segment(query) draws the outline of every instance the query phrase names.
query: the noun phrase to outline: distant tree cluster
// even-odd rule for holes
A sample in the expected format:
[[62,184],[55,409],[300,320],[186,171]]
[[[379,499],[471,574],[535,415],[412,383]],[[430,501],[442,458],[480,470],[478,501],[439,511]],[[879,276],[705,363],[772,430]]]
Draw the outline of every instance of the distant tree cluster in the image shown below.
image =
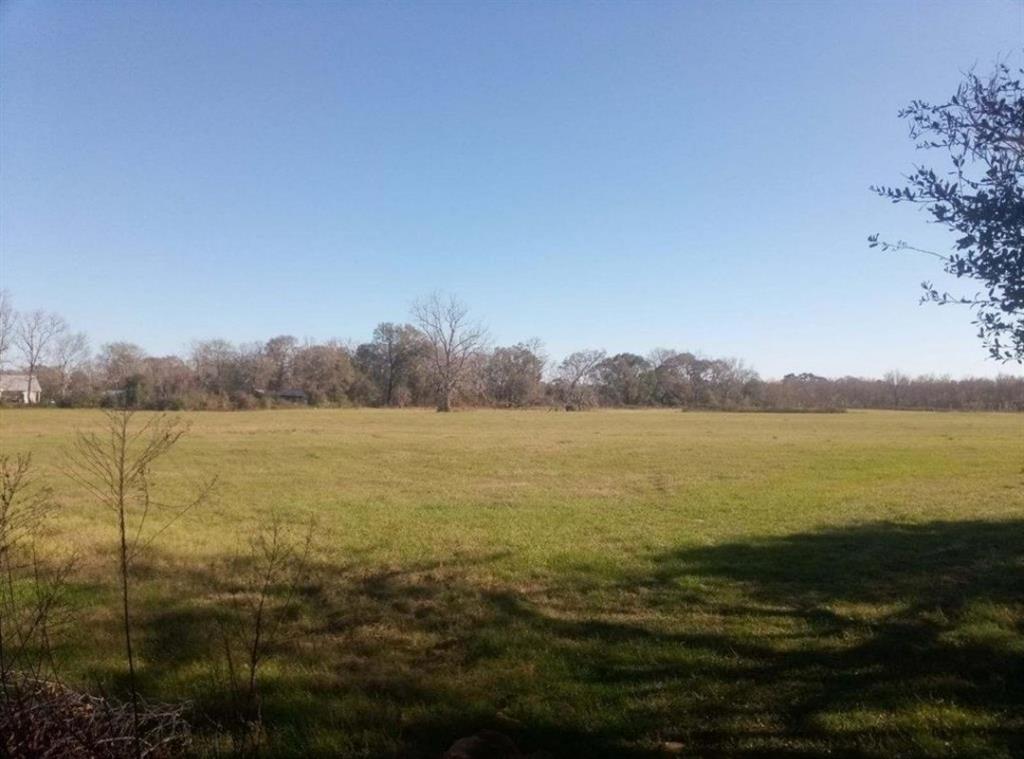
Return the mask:
[[490,346],[486,331],[456,298],[433,295],[417,303],[412,310],[413,323],[380,323],[367,343],[301,341],[287,334],[263,342],[236,344],[218,338],[193,342],[187,356],[150,356],[139,346],[125,342],[106,343],[93,353],[84,334],[72,331],[61,316],[43,311],[16,312],[7,293],[0,295],[0,371],[30,375],[41,384],[43,403],[64,406],[120,406],[155,409],[235,410],[299,404],[319,406],[434,407],[445,412],[456,405],[514,408],[535,407],[574,410],[602,407],[671,407],[684,409],[817,411],[865,408],[1024,410],[1024,378],[1007,376],[994,379],[911,378],[894,371],[881,379],[845,378],[829,379],[811,374],[790,374],[779,380],[764,380],[740,360],[705,357],[661,348],[644,355],[581,349],[557,361],[550,360],[537,339],[508,346]]

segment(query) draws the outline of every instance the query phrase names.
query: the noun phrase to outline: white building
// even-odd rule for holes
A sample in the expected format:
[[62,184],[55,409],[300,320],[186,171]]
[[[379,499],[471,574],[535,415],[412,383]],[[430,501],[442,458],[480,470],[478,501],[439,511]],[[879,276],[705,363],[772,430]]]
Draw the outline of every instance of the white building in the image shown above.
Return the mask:
[[4,374],[0,375],[0,400],[10,402],[25,404],[34,404],[39,402],[41,393],[40,385],[34,375],[29,384],[29,374]]

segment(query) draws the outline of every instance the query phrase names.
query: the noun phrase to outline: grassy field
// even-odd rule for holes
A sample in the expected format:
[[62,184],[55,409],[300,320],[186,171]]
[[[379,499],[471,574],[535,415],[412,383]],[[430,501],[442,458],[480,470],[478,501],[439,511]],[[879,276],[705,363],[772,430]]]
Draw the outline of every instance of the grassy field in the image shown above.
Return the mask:
[[[509,734],[527,751],[546,750],[557,756],[724,756],[1007,757],[1024,755],[1024,416],[874,412],[821,415],[679,413],[667,411],[529,412],[297,411],[186,414],[192,431],[157,469],[158,488],[184,493],[190,480],[219,474],[217,499],[162,534],[140,569],[138,629],[146,696],[191,700],[199,712],[216,703],[217,648],[212,624],[218,597],[231,582],[222,559],[242,545],[252,525],[275,513],[296,524],[316,516],[317,581],[302,596],[303,610],[267,665],[264,710],[274,756],[436,756],[456,738],[489,727]],[[75,620],[60,654],[71,677],[115,690],[122,681],[113,584],[114,524],[59,472],[74,431],[98,426],[98,411],[9,410],[0,412],[2,451],[29,451],[64,503],[55,539],[74,546],[84,558],[76,576]]]

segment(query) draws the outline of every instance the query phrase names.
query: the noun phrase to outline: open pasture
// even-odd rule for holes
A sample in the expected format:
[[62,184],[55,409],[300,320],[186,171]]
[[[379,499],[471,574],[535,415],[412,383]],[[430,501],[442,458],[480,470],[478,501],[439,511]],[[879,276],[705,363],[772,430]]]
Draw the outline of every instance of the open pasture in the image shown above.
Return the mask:
[[[273,756],[437,756],[455,739],[483,728],[498,728],[528,751],[545,750],[556,756],[821,756],[1019,756],[1024,754],[1024,419],[1020,415],[888,412],[789,415],[614,411],[551,413],[542,411],[292,410],[185,414],[192,430],[155,470],[161,493],[185,494],[191,482],[217,474],[216,498],[163,533],[141,560],[136,605],[143,691],[149,698],[192,701],[196,713],[218,713],[217,604],[232,581],[223,558],[239,550],[253,526],[275,515],[296,526],[315,518],[314,579],[302,592],[301,609],[266,664],[263,708]],[[79,552],[72,599],[74,618],[58,651],[69,678],[115,690],[123,683],[117,622],[113,521],[61,472],[76,429],[99,428],[99,411],[0,410],[0,442],[5,453],[32,451],[38,476],[53,486],[62,504],[51,541]]]

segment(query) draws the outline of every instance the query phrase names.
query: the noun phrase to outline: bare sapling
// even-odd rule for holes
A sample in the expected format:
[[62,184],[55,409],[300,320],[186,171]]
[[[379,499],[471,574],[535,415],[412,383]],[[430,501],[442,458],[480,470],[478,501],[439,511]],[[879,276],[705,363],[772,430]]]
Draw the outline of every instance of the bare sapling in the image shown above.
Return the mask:
[[249,537],[247,555],[236,558],[238,583],[234,590],[230,615],[222,621],[221,630],[228,680],[237,726],[235,732],[236,748],[240,754],[254,756],[258,754],[263,740],[262,710],[260,692],[260,670],[275,646],[279,645],[286,634],[285,626],[297,610],[298,595],[309,580],[315,523],[311,520],[303,536],[284,526],[280,518],[276,516],[257,527]]
[[137,423],[133,410],[125,409],[105,411],[105,426],[101,433],[79,432],[69,456],[68,475],[97,501],[109,510],[116,523],[117,542],[117,575],[120,593],[121,619],[132,711],[134,750],[136,758],[142,755],[139,725],[140,704],[132,630],[132,602],[133,570],[141,554],[165,531],[187,513],[209,500],[216,478],[204,481],[190,499],[175,503],[162,502],[154,498],[152,468],[154,462],[169,452],[188,429],[179,419],[162,414],[149,415]]
[[57,675],[53,664],[52,635],[55,628],[66,619],[65,589],[67,579],[74,565],[74,556],[57,557],[50,551],[45,551],[39,546],[47,523],[57,509],[51,489],[37,483],[31,476],[31,457],[28,453],[14,456],[0,454],[0,592],[0,689],[5,700],[13,698],[19,684],[26,679],[38,679],[47,673]]

